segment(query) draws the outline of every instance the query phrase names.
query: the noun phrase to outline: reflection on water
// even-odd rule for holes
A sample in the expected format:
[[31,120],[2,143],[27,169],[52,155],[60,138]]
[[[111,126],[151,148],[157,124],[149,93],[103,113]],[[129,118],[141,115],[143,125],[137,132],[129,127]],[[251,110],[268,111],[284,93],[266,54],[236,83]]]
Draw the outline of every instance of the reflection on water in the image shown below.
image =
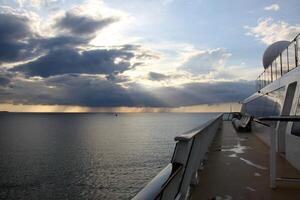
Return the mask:
[[203,123],[216,114],[121,114],[117,117],[112,114],[0,114],[0,199],[128,199],[134,195],[170,161],[172,152],[175,144],[173,140],[174,136]]

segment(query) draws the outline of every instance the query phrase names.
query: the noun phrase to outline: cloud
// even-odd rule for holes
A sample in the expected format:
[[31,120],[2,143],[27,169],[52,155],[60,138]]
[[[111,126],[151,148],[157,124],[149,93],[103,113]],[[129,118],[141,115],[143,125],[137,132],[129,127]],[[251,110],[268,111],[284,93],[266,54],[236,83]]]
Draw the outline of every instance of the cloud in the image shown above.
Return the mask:
[[86,45],[90,40],[90,38],[74,36],[64,35],[53,36],[55,37],[41,38],[33,39],[30,41],[40,48],[40,50],[44,50],[44,51],[67,47],[71,48],[75,48],[78,46],[86,46]]
[[203,104],[211,104],[216,103],[227,102],[240,101],[247,97],[254,92],[255,88],[254,89],[254,84],[251,80],[250,82],[246,81],[237,81],[235,82],[230,82],[198,83],[191,83],[185,84],[178,88],[172,87],[163,88],[159,88],[156,95],[162,97],[167,104],[175,106],[181,106]]
[[163,0],[162,3],[164,6],[165,6],[174,2],[174,0]]
[[26,5],[30,5],[34,7],[44,6],[52,4],[59,2],[61,2],[61,0],[16,0],[16,2],[20,5],[18,6],[22,7]]
[[275,21],[271,18],[267,18],[265,19],[259,19],[257,25],[252,27],[250,26],[245,26],[244,28],[248,31],[246,34],[254,37],[261,42],[269,45],[277,41],[284,40],[292,40],[300,31],[300,24],[292,25],[288,24],[287,22],[281,21]]
[[265,9],[263,10],[272,11],[276,11],[280,10],[280,6],[277,4],[272,4],[263,8]]
[[[253,83],[248,81],[216,82],[206,83],[200,78],[204,75],[216,73],[225,68],[226,62],[230,55],[225,49],[217,49],[199,50],[190,45],[185,48],[166,47],[165,52],[158,48],[156,53],[150,51],[143,46],[134,44],[110,46],[104,46],[100,43],[96,44],[92,42],[100,30],[103,34],[103,30],[118,19],[107,14],[103,19],[98,13],[94,15],[84,14],[78,9],[73,9],[72,12],[67,12],[58,18],[53,18],[54,24],[44,23],[49,27],[57,27],[47,35],[33,28],[31,16],[20,15],[16,12],[7,14],[9,20],[0,24],[0,31],[6,39],[2,41],[10,44],[10,49],[14,49],[12,56],[0,57],[0,62],[13,62],[8,68],[2,69],[5,73],[14,75],[0,76],[0,102],[5,103],[37,104],[50,105],[71,105],[97,107],[126,106],[167,107],[238,101],[250,95],[254,90]],[[145,78],[150,84],[150,88],[140,79]],[[11,27],[11,35],[4,31]],[[166,74],[161,73],[158,69],[162,69]],[[168,65],[167,71],[162,65]],[[157,63],[157,59],[163,59]],[[156,82],[155,87],[151,87]]]
[[0,86],[5,86],[9,84],[10,83],[10,79],[8,77],[1,75],[0,76]]
[[254,83],[246,81],[206,83],[194,83],[184,84],[179,87],[160,87],[148,89],[136,83],[131,83],[124,86],[96,75],[65,74],[42,79],[26,79],[15,77],[10,83],[10,87],[0,88],[0,103],[7,103],[35,104],[54,105],[71,105],[95,107],[125,106],[166,107],[171,107],[204,104],[211,104],[215,103],[239,101],[250,95],[254,90]]
[[216,48],[218,49],[211,49],[203,51],[199,51],[189,56],[186,60],[181,66],[180,68],[194,74],[207,74],[213,71],[214,71],[218,68],[224,66],[228,58],[229,58],[231,54],[220,48]]
[[0,63],[5,63],[24,62],[29,60],[34,59],[42,55],[55,48],[72,47],[74,48],[80,45],[87,45],[92,38],[90,37],[86,37],[66,35],[56,35],[49,37],[45,37],[40,35],[33,25],[36,23],[35,18],[26,11],[22,12],[20,10],[10,9],[0,9]]
[[148,78],[151,80],[156,81],[166,80],[164,79],[170,78],[168,76],[160,73],[154,72],[149,72],[148,74]]
[[61,48],[50,51],[48,54],[28,63],[17,66],[10,70],[24,73],[28,76],[34,76],[47,77],[56,75],[73,73],[94,74],[99,74],[112,75],[120,73],[127,70],[131,68],[130,59],[134,57],[134,54],[131,52],[114,49],[109,50],[103,49],[91,50],[87,51],[79,52],[75,49],[71,48]]
[[34,52],[34,47],[28,43],[28,39],[33,37],[34,35],[29,25],[29,18],[25,16],[12,13],[6,13],[2,12],[0,15],[0,63],[5,62],[14,62],[26,59],[32,56]]
[[66,12],[64,16],[58,20],[55,26],[59,29],[63,29],[68,31],[73,34],[82,35],[80,34],[87,35],[93,34],[97,31],[100,30],[109,25],[119,20],[115,17],[110,17],[106,18],[96,19],[82,15],[77,15],[73,13],[69,12]]
[[0,32],[0,36],[1,40],[7,41],[22,40],[26,38],[31,36],[31,32],[30,27],[28,24],[29,20],[27,17],[19,15],[15,15],[7,13],[0,13],[0,28],[1,26]]
[[[143,64],[142,60],[146,57],[151,57],[151,53],[141,50],[139,45],[127,45],[112,47],[105,49],[95,46],[88,44],[94,37],[93,32],[105,27],[114,18],[107,18],[100,20],[95,20],[91,18],[83,16],[76,16],[69,13],[58,23],[68,29],[73,33],[79,33],[74,35],[57,33],[51,36],[43,36],[34,31],[30,25],[33,20],[29,15],[22,15],[16,10],[10,9],[11,12],[0,13],[0,63],[14,63],[10,71],[24,74],[27,76],[34,76],[47,77],[62,74],[74,73],[93,74],[105,74],[108,78],[118,80],[114,76],[125,71],[136,67]],[[135,57],[135,61],[130,60]]]
[[112,81],[93,75],[80,75],[64,74],[66,75],[54,76],[44,79],[21,79],[19,78],[14,80],[9,88],[0,88],[0,102],[5,102],[27,104],[59,105],[74,105],[95,107],[98,106],[118,106],[122,105],[126,106],[143,105],[162,105],[160,102],[139,87],[132,87],[129,89],[121,86]]

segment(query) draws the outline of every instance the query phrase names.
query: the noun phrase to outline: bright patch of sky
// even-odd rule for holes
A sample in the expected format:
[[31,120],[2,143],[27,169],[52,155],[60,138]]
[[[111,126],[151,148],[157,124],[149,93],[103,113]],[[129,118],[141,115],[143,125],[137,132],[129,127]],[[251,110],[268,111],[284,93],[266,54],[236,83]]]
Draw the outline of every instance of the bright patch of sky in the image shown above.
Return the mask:
[[[274,4],[274,1],[262,1],[258,0],[244,1],[236,0],[230,1],[208,0],[196,0],[186,1],[182,0],[164,1],[145,1],[133,0],[128,3],[121,0],[108,0],[107,5],[127,11],[138,20],[139,26],[133,27],[132,33],[143,36],[146,41],[154,42],[169,41],[176,43],[183,43],[192,44],[195,48],[204,49],[224,48],[232,55],[227,64],[239,65],[246,62],[247,67],[261,67],[261,56],[266,46],[261,44],[252,37],[247,36],[244,26],[257,26],[259,20],[270,18],[274,19],[274,24],[278,24],[280,20],[288,24],[299,26],[300,13],[296,9],[300,7],[300,2],[296,0],[290,1],[276,1],[277,5],[281,7],[280,11],[275,13],[271,13],[264,10],[264,8]],[[291,38],[281,38],[284,39],[293,39]]]

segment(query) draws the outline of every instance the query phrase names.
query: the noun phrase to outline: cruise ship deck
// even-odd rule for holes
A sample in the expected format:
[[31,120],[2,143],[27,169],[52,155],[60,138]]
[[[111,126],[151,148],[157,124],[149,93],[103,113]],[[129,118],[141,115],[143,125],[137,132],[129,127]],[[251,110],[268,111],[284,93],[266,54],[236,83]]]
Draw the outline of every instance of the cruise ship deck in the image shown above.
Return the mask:
[[257,80],[257,91],[241,102],[241,111],[221,114],[198,127],[174,138],[176,144],[170,163],[135,196],[133,200],[156,199],[163,200],[176,199],[174,200],[191,199],[300,199],[300,94],[300,33],[291,41],[278,41],[270,45],[263,54],[263,64],[264,70]]
[[[220,129],[218,130],[210,148],[205,166],[202,170],[198,170],[199,182],[192,190],[191,194],[193,200],[204,199],[289,199],[300,199],[300,183],[282,182],[278,182],[276,189],[270,189],[269,154],[269,147],[252,132],[237,132],[233,127],[231,121],[223,121]],[[300,178],[300,172],[288,163],[279,153],[277,156],[277,177],[287,177]]]

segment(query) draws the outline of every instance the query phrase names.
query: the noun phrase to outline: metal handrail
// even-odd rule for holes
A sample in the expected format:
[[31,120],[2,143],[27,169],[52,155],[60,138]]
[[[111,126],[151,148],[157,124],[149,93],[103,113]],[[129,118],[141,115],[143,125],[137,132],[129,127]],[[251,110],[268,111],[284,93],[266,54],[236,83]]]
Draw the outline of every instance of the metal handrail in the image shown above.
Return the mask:
[[[299,60],[297,51],[299,51],[298,48],[299,45],[297,40],[298,38],[299,36],[300,38],[300,33],[299,33],[291,40],[290,44],[294,42],[296,42],[297,45],[295,47],[295,61],[296,66],[292,69],[289,69],[288,67],[288,71],[286,73],[290,71],[294,69],[295,68],[297,68],[300,63],[299,63],[300,61]],[[260,83],[256,84],[259,86],[258,90],[262,89],[263,88],[270,83],[266,84],[264,82],[261,86],[261,82],[263,82],[266,80],[262,80],[259,78],[264,77],[265,73],[266,73],[266,69],[270,68],[269,67],[269,66],[260,74],[259,75],[256,80],[258,80],[256,81]],[[280,62],[281,77],[282,76],[285,74],[285,73],[282,73],[282,63]],[[273,73],[271,70],[271,82],[273,82],[276,80],[273,80]],[[281,56],[282,52],[274,59],[275,60],[279,57]],[[285,50],[289,48],[288,46]]]
[[300,121],[300,116],[292,116],[285,115],[281,116],[277,116],[261,117],[258,119],[261,121],[282,121],[295,122]]
[[176,144],[172,158],[171,162],[140,191],[133,199],[136,200],[142,200],[165,199],[184,198],[189,195],[189,191],[190,185],[196,182],[197,172],[202,163],[205,158],[205,155],[219,126],[220,126],[222,118],[222,113],[202,125],[175,138]]
[[216,118],[217,119],[224,115],[223,114],[219,114],[217,117],[210,120],[206,122],[200,126],[184,133],[180,135],[175,137],[175,141],[189,141],[193,139],[198,133],[202,131],[206,128],[212,123],[215,122]]
[[270,125],[265,123],[258,119],[254,118],[253,117],[253,121],[268,127],[272,127]]

